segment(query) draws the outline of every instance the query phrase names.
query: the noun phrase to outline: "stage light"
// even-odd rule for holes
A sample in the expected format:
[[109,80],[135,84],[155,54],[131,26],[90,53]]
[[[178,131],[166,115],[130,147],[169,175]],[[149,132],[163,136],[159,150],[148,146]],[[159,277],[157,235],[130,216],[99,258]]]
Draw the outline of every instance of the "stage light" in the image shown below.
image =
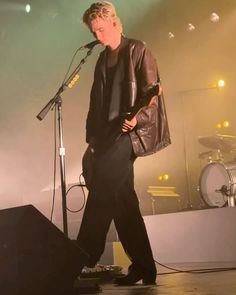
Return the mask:
[[229,121],[224,121],[223,123],[223,127],[226,128],[230,127],[229,126]]
[[169,39],[173,39],[175,37],[173,33],[171,32],[169,32],[168,35]]
[[31,5],[29,4],[28,3],[25,7],[25,9],[26,13],[30,13],[31,11]]
[[164,180],[168,180],[169,179],[169,175],[168,174],[164,174],[163,177]]
[[190,31],[191,31],[195,30],[195,26],[193,24],[189,23],[187,26],[187,30]]
[[157,177],[159,181],[163,181],[161,180],[165,181],[169,179],[169,175],[166,173],[162,175],[160,175]]
[[212,13],[210,17],[210,20],[215,23],[218,22],[220,18],[218,14],[214,13]]
[[229,121],[225,120],[225,121],[221,123],[217,123],[216,126],[217,129],[226,128],[228,128],[230,124],[229,125]]
[[221,79],[222,80],[218,80],[217,84],[219,88],[221,88],[225,86],[225,81]]

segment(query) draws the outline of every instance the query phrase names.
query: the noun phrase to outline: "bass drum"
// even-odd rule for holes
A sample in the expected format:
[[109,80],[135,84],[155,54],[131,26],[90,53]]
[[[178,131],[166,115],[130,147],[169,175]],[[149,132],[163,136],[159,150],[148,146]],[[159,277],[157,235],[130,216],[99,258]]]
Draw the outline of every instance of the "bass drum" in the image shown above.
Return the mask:
[[228,200],[227,196],[236,196],[236,163],[234,162],[223,164],[224,163],[214,162],[207,165],[203,170],[200,177],[199,186],[200,194],[204,202],[210,207],[222,207],[226,206]]

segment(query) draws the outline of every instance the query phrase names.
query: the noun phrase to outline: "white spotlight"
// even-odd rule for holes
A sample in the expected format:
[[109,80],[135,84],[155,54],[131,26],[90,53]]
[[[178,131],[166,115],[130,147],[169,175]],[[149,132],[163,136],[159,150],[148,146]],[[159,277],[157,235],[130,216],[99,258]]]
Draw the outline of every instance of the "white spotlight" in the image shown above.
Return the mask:
[[30,13],[31,9],[31,5],[29,4],[28,3],[25,7],[25,9],[26,13]]
[[191,31],[195,30],[195,26],[193,24],[189,23],[187,27],[188,32],[189,31]]
[[221,79],[222,80],[218,80],[217,84],[219,85],[217,86],[221,88],[225,86],[225,81]]
[[173,33],[171,32],[169,32],[168,35],[169,39],[173,39],[175,37]]
[[210,20],[215,23],[218,22],[220,18],[218,14],[214,13],[212,13],[210,17]]

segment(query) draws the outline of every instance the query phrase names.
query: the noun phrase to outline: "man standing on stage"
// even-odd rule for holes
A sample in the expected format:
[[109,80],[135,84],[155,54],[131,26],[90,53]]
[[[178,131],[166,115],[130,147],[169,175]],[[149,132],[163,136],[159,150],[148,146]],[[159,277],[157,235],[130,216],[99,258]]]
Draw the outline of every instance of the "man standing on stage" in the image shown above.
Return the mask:
[[[140,212],[138,200],[134,188],[133,164],[137,157],[151,154],[167,146],[170,142],[168,126],[156,63],[150,51],[143,42],[124,37],[122,33],[122,26],[114,7],[110,2],[103,1],[92,4],[84,13],[83,20],[94,36],[106,48],[101,53],[98,59],[95,70],[86,125],[86,140],[89,144],[87,152],[93,157],[92,171],[92,178],[89,184],[89,195],[77,240],[80,247],[84,249],[90,256],[87,266],[92,267],[98,262],[104,250],[107,232],[113,219],[119,236],[124,249],[132,262],[127,275],[116,279],[115,283],[119,285],[131,285],[141,280],[145,284],[156,284],[156,268],[144,222]],[[119,130],[120,134],[113,137]]]

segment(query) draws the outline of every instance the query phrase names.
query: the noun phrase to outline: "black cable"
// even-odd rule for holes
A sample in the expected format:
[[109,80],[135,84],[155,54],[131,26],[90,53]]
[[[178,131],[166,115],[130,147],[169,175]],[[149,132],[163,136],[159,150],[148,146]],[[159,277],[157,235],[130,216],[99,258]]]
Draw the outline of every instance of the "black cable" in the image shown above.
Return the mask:
[[216,272],[225,271],[236,270],[236,267],[218,268],[204,268],[200,269],[184,270],[179,269],[171,267],[170,267],[159,262],[155,260],[154,260],[156,264],[161,266],[170,270],[173,270],[173,272],[165,273],[159,273],[159,275],[171,274],[180,273],[191,273],[195,274],[200,273],[207,273]]
[[82,172],[79,177],[79,184],[76,184],[72,186],[67,190],[66,195],[67,196],[71,189],[76,188],[74,187],[79,187],[81,188],[84,200],[83,199],[83,204],[80,209],[76,210],[72,210],[67,207],[67,210],[72,213],[77,213],[83,210],[85,206],[86,202],[86,196],[84,188],[84,186],[86,185],[82,184],[81,178],[82,176]]
[[62,83],[62,86],[64,84],[66,80],[72,65],[74,61],[75,57],[80,49],[79,47],[75,52],[72,58],[67,71],[65,75],[64,79]]

